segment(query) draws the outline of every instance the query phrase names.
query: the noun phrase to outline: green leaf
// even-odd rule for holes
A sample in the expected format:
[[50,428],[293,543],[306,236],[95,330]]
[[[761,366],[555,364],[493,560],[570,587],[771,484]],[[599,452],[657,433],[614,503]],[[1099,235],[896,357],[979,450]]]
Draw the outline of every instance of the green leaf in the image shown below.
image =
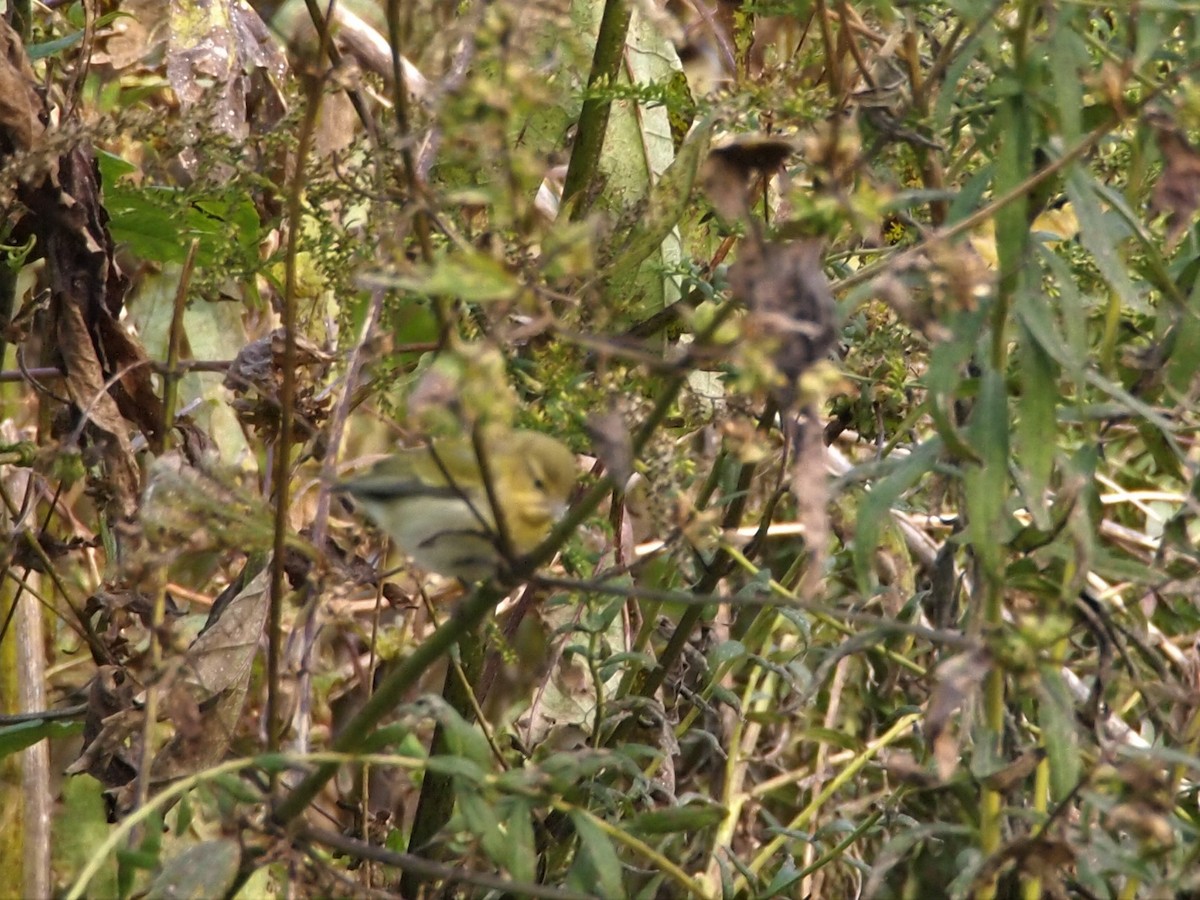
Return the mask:
[[705,804],[697,803],[683,806],[669,807],[650,811],[638,814],[628,821],[628,830],[643,834],[658,834],[689,833],[689,839],[695,839],[695,832],[715,826],[724,820],[728,814],[728,809],[713,803]]
[[571,811],[570,816],[579,839],[579,849],[567,878],[567,887],[611,900],[622,900],[626,895],[623,884],[621,863],[609,838],[592,820],[590,816],[578,811]]
[[[1050,35],[1047,61],[1052,74],[1049,85],[1054,93],[1054,109],[1058,119],[1062,138],[1065,144],[1072,145],[1078,140],[1083,130],[1082,115],[1084,104],[1082,83],[1078,75],[1088,64],[1087,50],[1082,39],[1076,31],[1060,19],[1059,24]],[[1065,6],[1058,10],[1058,17],[1068,17],[1074,12]]]
[[1190,308],[1179,312],[1176,322],[1173,348],[1166,367],[1166,380],[1170,388],[1182,395],[1187,392],[1200,368],[1200,319]]
[[448,748],[459,757],[470,762],[481,771],[487,771],[492,767],[493,759],[490,745],[481,730],[473,724],[465,720],[458,712],[446,705],[441,705],[437,715],[438,720],[445,732]]
[[53,40],[41,43],[26,45],[26,52],[30,60],[34,61],[54,55],[80,42],[84,36],[84,31],[77,31]]
[[[1048,527],[1049,520],[1045,499],[1055,458],[1057,433],[1056,408],[1059,393],[1055,368],[1048,355],[1026,328],[1022,326],[1018,352],[1018,367],[1021,389],[1017,404],[1018,416],[1015,435],[1027,507],[1040,527]],[[1032,299],[1033,303],[1045,303],[1045,299]]]
[[439,755],[431,757],[426,761],[426,766],[429,771],[458,777],[477,784],[484,780],[486,772],[471,760],[456,756]]
[[746,657],[748,652],[746,647],[741,641],[733,640],[722,641],[709,652],[710,665],[714,668]]
[[168,861],[150,885],[145,896],[147,900],[202,900],[206,898],[225,896],[236,880],[241,856],[239,843],[231,838],[204,842],[187,848]]
[[110,230],[115,241],[126,244],[134,254],[147,261],[183,263],[186,257],[187,247],[175,216],[170,210],[150,204],[129,195],[124,198],[124,205],[119,205],[114,197],[115,191],[107,191],[108,207],[112,218],[109,224]]
[[692,131],[681,148],[678,155],[651,189],[648,203],[644,214],[615,251],[607,270],[615,277],[626,275],[658,249],[675,228],[687,207],[699,164],[708,149],[715,120],[710,117]]
[[858,751],[862,749],[861,741],[853,735],[838,730],[814,726],[804,729],[803,733],[806,740],[815,743],[824,743],[846,750]]
[[507,855],[504,864],[511,876],[518,881],[533,882],[537,879],[538,856],[532,822],[532,810],[526,801],[514,798],[511,802],[505,822],[505,830],[507,837]]
[[879,535],[884,524],[890,521],[890,510],[904,493],[911,488],[932,469],[942,450],[942,442],[936,438],[919,445],[909,457],[899,462],[888,476],[877,483],[867,496],[857,518],[853,550],[854,566],[860,589],[865,596],[870,594],[871,559],[879,541]]
[[[1000,104],[996,117],[997,129],[1000,135],[998,151],[996,155],[995,195],[1004,195],[1025,181],[1032,169],[1031,127],[1023,95],[1019,94]],[[1028,200],[1024,195],[999,209],[995,216],[996,251],[999,262],[999,288],[1001,295],[1012,294],[1029,238]]]
[[1058,304],[1063,325],[1061,331],[1054,319],[1049,303],[1036,292],[1027,291],[1017,298],[1015,312],[1026,327],[1029,338],[1037,342],[1046,353],[1065,370],[1066,374],[1077,382],[1081,382],[1089,351],[1087,329],[1089,311],[1074,282],[1074,276],[1065,262],[1048,248],[1041,247],[1041,255],[1051,272],[1060,293]]
[[1074,167],[1067,176],[1067,193],[1075,208],[1080,226],[1079,240],[1090,253],[1101,275],[1116,294],[1126,309],[1146,311],[1149,307],[1139,296],[1130,276],[1128,265],[1118,250],[1129,236],[1128,230],[1119,219],[1101,208],[1090,178],[1082,169]]
[[1002,572],[1002,547],[1006,529],[1005,512],[1008,495],[1008,471],[1009,455],[1007,394],[1002,376],[989,367],[980,378],[980,392],[973,409],[969,431],[971,445],[982,458],[981,464],[968,464],[964,473],[968,519],[967,532],[975,552],[982,562],[986,571],[999,579]]
[[501,827],[499,816],[489,800],[477,791],[468,790],[457,793],[458,811],[465,828],[477,837],[485,853],[497,866],[506,866],[509,860],[509,849],[506,837]]
[[467,302],[482,302],[512,299],[521,291],[521,282],[497,260],[487,255],[475,252],[456,252],[439,257],[432,266],[412,276],[400,276],[374,279],[380,283],[432,296],[452,297]]
[[1068,797],[1079,782],[1081,765],[1076,719],[1076,703],[1059,670],[1051,666],[1042,666],[1037,683],[1041,701],[1038,707],[1038,723],[1041,729],[1049,766],[1051,795],[1056,803]]
[[766,897],[782,896],[784,891],[798,880],[800,876],[800,871],[795,865],[791,858],[786,858],[761,896]]
[[[111,827],[107,822],[102,785],[90,775],[83,774],[63,779],[61,801],[56,805],[53,826],[52,860],[55,872],[78,872],[89,862],[95,851],[108,835]],[[90,885],[89,895],[93,897],[111,897],[119,895],[117,861],[111,857],[104,861]]]
[[44,739],[60,738],[82,733],[83,727],[82,721],[63,721],[38,719],[0,728],[0,759],[30,747]]

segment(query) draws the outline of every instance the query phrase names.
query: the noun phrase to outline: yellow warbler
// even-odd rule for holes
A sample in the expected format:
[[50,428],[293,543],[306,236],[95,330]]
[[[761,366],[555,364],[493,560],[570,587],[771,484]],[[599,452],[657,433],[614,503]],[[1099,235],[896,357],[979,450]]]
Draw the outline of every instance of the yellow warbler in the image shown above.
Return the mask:
[[[422,568],[472,582],[496,574],[502,560],[500,532],[474,446],[470,439],[444,439],[423,447],[402,451],[377,463],[368,473],[338,485]],[[510,549],[517,554],[526,554],[538,545],[564,510],[579,473],[574,454],[558,440],[538,432],[495,428],[484,430],[482,444],[487,474]]]

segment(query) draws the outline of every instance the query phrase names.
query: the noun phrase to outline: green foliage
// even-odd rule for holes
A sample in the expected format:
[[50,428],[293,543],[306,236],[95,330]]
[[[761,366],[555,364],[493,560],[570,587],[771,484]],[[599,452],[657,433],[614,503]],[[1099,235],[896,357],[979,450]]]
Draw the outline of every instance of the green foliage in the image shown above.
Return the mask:
[[[1189,896],[1197,891],[1195,664],[1197,366],[1200,362],[1197,26],[1190,6],[759,1],[719,10],[606,4],[634,16],[604,79],[588,84],[605,3],[579,0],[560,7],[419,3],[388,33],[412,65],[404,98],[390,84],[391,61],[276,57],[247,9],[218,3],[203,20],[166,5],[155,22],[42,11],[29,52],[55,115],[0,114],[3,135],[50,133],[9,165],[24,205],[13,204],[10,261],[20,284],[5,332],[4,445],[38,450],[0,454],[6,581],[47,610],[47,649],[52,695],[88,696],[88,726],[31,720],[0,728],[0,757],[85,735],[53,821],[55,893],[167,896],[268,890],[316,897],[382,885],[403,894],[626,897]],[[390,450],[491,417],[553,434],[594,462],[561,529],[496,583],[464,589],[413,570],[331,492],[336,481]],[[70,183],[65,154],[85,132],[95,145],[102,194]],[[162,424],[164,381],[181,385],[184,416]],[[554,196],[568,162],[582,186],[561,211]],[[606,124],[586,166],[580,118]],[[72,203],[30,200],[44,177]],[[102,824],[96,777],[121,823]]]

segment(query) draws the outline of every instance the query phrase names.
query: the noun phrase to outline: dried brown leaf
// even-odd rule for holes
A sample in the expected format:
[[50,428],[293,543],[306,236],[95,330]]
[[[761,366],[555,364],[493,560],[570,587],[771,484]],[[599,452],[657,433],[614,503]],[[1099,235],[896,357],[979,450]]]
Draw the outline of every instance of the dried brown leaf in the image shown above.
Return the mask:
[[82,308],[75,303],[58,303],[57,336],[67,392],[76,407],[82,411],[90,421],[109,437],[104,443],[108,485],[122,515],[127,516],[134,512],[140,476],[128,434],[129,426],[121,415],[116,402],[107,389],[105,376],[84,322]]
[[1196,211],[1200,206],[1200,155],[1191,145],[1182,129],[1165,114],[1151,116],[1151,123],[1154,128],[1156,141],[1163,158],[1163,171],[1154,187],[1150,209],[1155,214],[1167,212],[1167,246],[1172,248],[1191,224]]
[[91,61],[94,66],[106,65],[117,71],[124,71],[140,63],[149,68],[155,60],[160,60],[168,36],[167,5],[158,0],[125,0],[120,8],[125,15],[115,18],[109,26],[97,35],[97,49]]
[[1022,753],[1019,757],[1000,769],[985,776],[981,781],[986,787],[997,792],[1006,793],[1019,786],[1037,767],[1048,753],[1043,747],[1036,747]]
[[743,134],[727,140],[712,148],[701,169],[700,178],[702,188],[718,213],[727,220],[735,220],[748,215],[751,199],[749,195],[752,177],[756,172],[768,176],[777,171],[797,149],[791,141],[775,136],[752,134]]
[[[38,254],[45,260],[49,283],[49,362],[57,363],[66,375],[66,389],[74,405],[99,432],[107,467],[105,491],[117,516],[127,516],[133,511],[139,478],[129,439],[128,415],[156,446],[160,439],[162,411],[153,389],[146,354],[117,322],[129,282],[115,262],[115,250],[101,201],[98,171],[90,147],[80,142],[58,156],[45,152],[39,170],[18,173],[17,195],[28,212],[17,228],[35,235]],[[34,149],[32,142],[43,134],[30,123],[48,120],[50,114],[43,100],[17,87],[29,78],[29,67],[13,32],[0,31],[5,53],[0,81],[8,82],[6,93],[17,106],[8,108],[8,117],[0,116],[0,148]]]
[[110,789],[118,788],[132,781],[137,771],[135,764],[138,757],[137,739],[144,721],[144,714],[133,706],[133,683],[122,669],[115,666],[101,666],[90,686],[84,723],[83,746],[79,757],[66,770],[67,774],[88,773]]
[[596,455],[600,459],[616,486],[624,486],[633,475],[633,458],[632,440],[629,430],[622,416],[615,409],[602,413],[596,413],[589,417],[586,424],[586,429]]
[[750,310],[747,332],[757,332],[772,349],[771,354],[775,366],[789,381],[781,405],[789,406],[796,379],[829,352],[833,344],[835,305],[831,285],[822,268],[822,242],[816,238],[789,242],[747,242],[738,261],[730,268],[729,279],[732,295]]
[[271,569],[269,561],[258,576],[236,595],[196,638],[186,653],[180,674],[166,705],[177,731],[156,756],[151,768],[155,782],[189,774],[217,763],[222,759],[234,734],[245,703],[253,662],[264,626],[268,607],[267,596]]
[[[181,0],[173,0],[169,5],[169,27],[166,51],[166,72],[169,83],[184,108],[202,108],[213,127],[239,141],[247,137],[251,130],[265,131],[277,123],[287,109],[280,87],[287,72],[286,60],[257,13],[245,3],[218,3],[199,5]],[[186,151],[181,160],[188,169],[195,167],[199,161],[194,151]]]
[[44,105],[37,92],[37,81],[18,35],[5,20],[0,20],[0,155],[6,156],[31,149],[44,131]]
[[990,656],[985,650],[977,649],[960,653],[941,664],[936,671],[937,680],[927,704],[925,718],[925,734],[932,748],[940,777],[945,781],[951,777],[960,760],[958,731],[953,726],[953,718],[958,711],[973,701],[991,664]]

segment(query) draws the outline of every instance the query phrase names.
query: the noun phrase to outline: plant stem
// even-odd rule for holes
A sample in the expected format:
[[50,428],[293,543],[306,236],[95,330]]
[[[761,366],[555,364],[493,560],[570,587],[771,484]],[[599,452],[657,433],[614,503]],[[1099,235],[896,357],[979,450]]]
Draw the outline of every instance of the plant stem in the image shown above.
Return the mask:
[[596,174],[603,146],[612,99],[602,95],[615,81],[619,73],[632,9],[626,0],[607,0],[600,25],[587,88],[587,97],[583,105],[563,190],[562,208],[571,203],[570,216],[572,220],[581,220],[589,210],[588,189]]
[[305,164],[314,139],[322,98],[321,81],[314,79],[309,82],[306,108],[296,152],[294,177],[289,189],[285,284],[282,301],[281,319],[284,341],[280,366],[282,380],[279,393],[280,420],[273,476],[275,499],[274,542],[268,628],[266,727],[267,747],[274,752],[280,748],[280,669],[283,645],[282,612],[289,524],[290,469],[295,399],[297,259],[302,228],[303,198],[306,174]]
[[[340,752],[352,752],[359,748],[384,717],[393,711],[414,683],[462,637],[474,631],[503,596],[502,589],[485,583],[462,602],[452,617],[424,641],[384,679],[370,699],[345,727],[333,742],[333,750]],[[273,819],[278,825],[286,825],[301,814],[338,770],[338,763],[328,763],[321,766],[297,785],[274,810]]]
[[[408,846],[408,854],[422,857],[430,842],[449,820],[453,811],[455,800],[453,777],[449,773],[427,770],[424,777]],[[442,695],[449,705],[467,721],[475,719],[472,691],[482,669],[484,653],[483,641],[477,629],[473,629],[462,635],[458,643],[464,678],[456,671],[453,665],[448,666]],[[421,886],[425,880],[420,873],[406,868],[400,882],[400,893],[404,896],[419,896]],[[430,751],[430,756],[447,755],[451,752],[444,726],[439,722],[435,729]]]

